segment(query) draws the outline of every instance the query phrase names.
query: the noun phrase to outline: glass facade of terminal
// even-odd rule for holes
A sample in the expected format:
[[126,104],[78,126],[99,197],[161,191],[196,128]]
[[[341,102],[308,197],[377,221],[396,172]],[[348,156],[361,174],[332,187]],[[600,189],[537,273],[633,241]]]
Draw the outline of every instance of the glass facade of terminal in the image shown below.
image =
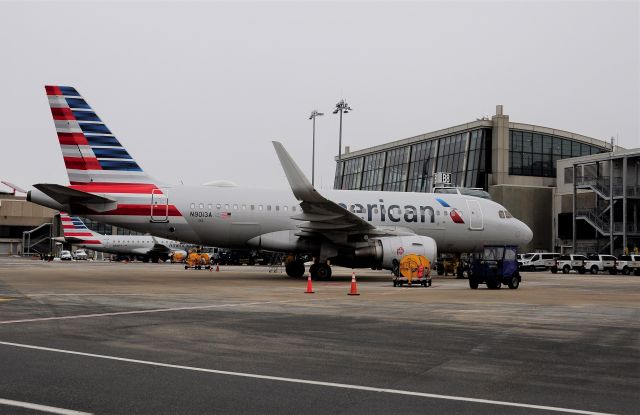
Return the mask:
[[[488,189],[487,175],[491,172],[491,142],[492,132],[491,128],[479,128],[474,130],[391,148],[387,150],[356,157],[350,157],[337,165],[334,184],[334,188],[341,189],[429,192],[433,186],[432,177],[437,172],[451,173],[452,185],[456,186]],[[509,175],[545,177],[556,177],[556,161],[561,159],[605,152],[606,148],[548,134],[510,129],[509,134]]]
[[528,131],[510,130],[509,174],[513,175],[547,177],[556,177],[556,162],[560,159],[588,155],[608,151],[602,147],[594,146],[565,138]]
[[424,141],[358,157],[350,158],[337,165],[334,188],[346,189],[425,192],[430,191],[433,184],[431,179],[434,173],[439,171],[452,173],[452,184],[459,186],[486,188],[486,177],[491,165],[491,129],[483,128],[466,132]]

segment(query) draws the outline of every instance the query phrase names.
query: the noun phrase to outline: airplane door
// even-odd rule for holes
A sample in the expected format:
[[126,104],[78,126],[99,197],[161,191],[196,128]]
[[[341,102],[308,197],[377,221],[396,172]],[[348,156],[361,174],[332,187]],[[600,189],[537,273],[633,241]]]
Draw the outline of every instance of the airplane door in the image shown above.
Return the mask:
[[469,230],[481,230],[484,228],[483,219],[483,214],[479,202],[475,200],[466,200],[469,211]]
[[150,222],[155,222],[164,223],[168,222],[168,208],[169,210],[167,190],[166,188],[164,193],[161,189],[152,189],[151,200]]

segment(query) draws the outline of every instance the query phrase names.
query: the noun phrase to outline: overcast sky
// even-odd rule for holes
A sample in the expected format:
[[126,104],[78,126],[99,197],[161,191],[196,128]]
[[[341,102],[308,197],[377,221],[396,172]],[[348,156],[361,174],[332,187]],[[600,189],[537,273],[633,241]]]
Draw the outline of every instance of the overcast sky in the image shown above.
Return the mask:
[[219,178],[255,187],[288,187],[270,141],[280,139],[302,167],[310,173],[312,125],[307,116],[315,108],[327,114],[317,121],[316,183],[325,189],[332,186],[338,143],[338,118],[330,113],[338,100],[344,97],[355,110],[344,118],[343,144],[359,149],[475,120],[479,116],[495,114],[495,104],[502,104],[511,121],[542,125],[604,139],[617,136],[622,147],[640,147],[639,106],[640,87],[639,44],[640,10],[638,2],[375,2],[193,2],[74,2],[0,2],[0,81],[5,98],[0,101],[0,178],[26,187],[39,182],[68,183],[43,84],[74,85],[145,170],[168,183],[198,184]]

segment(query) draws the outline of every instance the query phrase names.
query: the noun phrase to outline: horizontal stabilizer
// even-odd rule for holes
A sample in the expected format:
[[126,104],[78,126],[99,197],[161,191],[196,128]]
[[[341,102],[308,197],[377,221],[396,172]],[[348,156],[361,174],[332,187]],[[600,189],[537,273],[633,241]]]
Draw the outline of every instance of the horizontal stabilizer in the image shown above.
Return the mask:
[[63,205],[67,205],[76,204],[85,206],[95,211],[100,212],[116,209],[117,207],[117,201],[107,197],[81,191],[57,184],[36,184],[33,186],[57,202]]

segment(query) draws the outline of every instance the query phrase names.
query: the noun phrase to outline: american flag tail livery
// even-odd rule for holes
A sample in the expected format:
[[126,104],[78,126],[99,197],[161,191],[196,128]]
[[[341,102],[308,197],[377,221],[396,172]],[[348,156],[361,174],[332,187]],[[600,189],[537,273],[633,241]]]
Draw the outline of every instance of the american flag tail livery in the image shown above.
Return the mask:
[[60,211],[61,220],[63,231],[63,235],[66,241],[74,244],[91,245],[102,245],[102,235],[90,230],[78,216],[70,216],[66,213]]
[[169,202],[168,188],[147,175],[102,120],[74,87],[49,85],[45,87],[48,99],[70,184],[68,187],[55,184],[38,184],[33,186],[50,198],[48,204],[57,203],[64,210],[91,215],[128,218],[125,222],[137,222],[150,217],[152,221],[169,222],[169,218],[182,216],[175,206]]

